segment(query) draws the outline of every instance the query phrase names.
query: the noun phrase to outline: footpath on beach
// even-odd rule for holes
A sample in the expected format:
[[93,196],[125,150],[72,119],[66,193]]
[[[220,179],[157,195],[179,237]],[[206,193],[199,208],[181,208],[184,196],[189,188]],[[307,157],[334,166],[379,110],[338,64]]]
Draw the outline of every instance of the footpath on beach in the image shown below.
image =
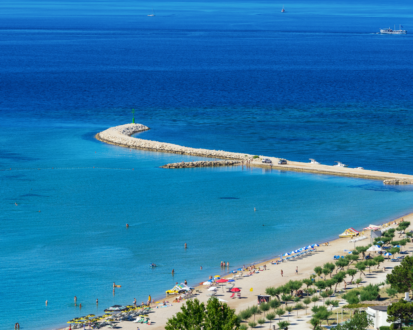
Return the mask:
[[[360,168],[354,168],[324,165],[316,163],[308,163],[289,161],[284,165],[278,165],[279,160],[284,159],[279,157],[260,156],[242,153],[237,153],[224,151],[185,147],[169,143],[148,140],[132,137],[133,134],[150,130],[146,125],[132,123],[113,127],[96,134],[96,138],[101,141],[106,143],[128,148],[132,148],[151,151],[187,155],[200,157],[217,158],[229,160],[238,161],[238,165],[244,165],[275,169],[279,170],[301,172],[359,178],[377,180],[382,180],[384,184],[391,184],[395,185],[404,184],[413,184],[413,176],[404,174],[376,171],[367,170]],[[188,164],[182,163],[181,165],[175,164],[169,164],[163,166],[166,168],[203,167],[200,165]],[[204,166],[225,166],[225,163],[214,164],[210,162]],[[269,159],[272,163],[263,163],[263,159]],[[235,162],[226,164],[230,166],[237,165]]]

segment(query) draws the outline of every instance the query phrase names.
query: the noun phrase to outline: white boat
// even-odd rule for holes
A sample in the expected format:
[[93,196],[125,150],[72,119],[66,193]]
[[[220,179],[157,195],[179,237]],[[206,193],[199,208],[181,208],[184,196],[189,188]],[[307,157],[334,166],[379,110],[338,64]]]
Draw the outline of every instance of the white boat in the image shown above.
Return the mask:
[[154,11],[152,8],[152,14],[146,15],[149,17],[154,17],[155,16]]
[[335,162],[338,164],[332,166],[343,167],[347,167],[349,166],[338,161]]
[[313,159],[310,159],[310,164],[319,165],[320,163]]
[[400,25],[399,28],[399,30],[396,30],[395,27],[392,30],[390,27],[386,29],[380,29],[380,33],[383,34],[407,34],[407,31],[405,30],[403,30],[403,26]]
[[285,10],[283,5],[283,9],[282,7],[281,13],[285,13]]

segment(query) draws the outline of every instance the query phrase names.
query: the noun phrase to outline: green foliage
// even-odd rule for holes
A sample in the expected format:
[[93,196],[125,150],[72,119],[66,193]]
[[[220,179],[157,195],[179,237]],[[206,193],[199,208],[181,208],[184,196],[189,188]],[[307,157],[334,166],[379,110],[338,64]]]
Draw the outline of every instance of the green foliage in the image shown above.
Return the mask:
[[366,265],[369,269],[369,273],[371,272],[370,268],[373,266],[377,265],[377,264],[374,260],[370,259],[368,260],[367,260],[365,264],[366,264]]
[[[313,319],[318,320],[326,320],[328,324],[328,319],[332,314],[332,312],[329,312],[325,306],[316,306],[312,308],[313,314],[314,312]],[[319,321],[318,323],[320,323]]]
[[271,321],[275,319],[276,315],[276,314],[272,312],[273,313],[268,313],[266,316],[267,320]]
[[278,323],[277,324],[279,328],[279,329],[283,329],[287,328],[290,324],[290,323],[286,321],[282,321]]
[[340,270],[349,265],[350,261],[349,259],[344,259],[342,258],[338,260],[335,263],[335,264],[337,267],[337,269],[341,269]]
[[269,303],[261,303],[259,307],[260,307],[260,310],[264,312],[264,316],[265,314],[265,312],[269,311],[271,307]]
[[373,259],[376,263],[378,267],[376,268],[379,268],[380,264],[385,260],[383,256],[381,255],[374,257]]
[[253,328],[258,324],[256,322],[252,321],[248,322],[248,325],[252,328]]
[[322,280],[318,281],[315,284],[316,287],[320,290],[324,290],[326,287],[327,286],[325,281],[320,281]]
[[292,300],[294,300],[295,303],[296,301],[296,303],[300,301],[300,298],[298,297],[296,297]]
[[322,267],[318,266],[314,268],[314,272],[320,277],[321,273],[322,275],[322,269],[323,271]]
[[297,291],[301,288],[303,283],[302,281],[298,281],[298,280],[296,281],[290,280],[287,284],[290,289],[296,291]]
[[358,290],[352,290],[345,294],[343,297],[348,303],[349,304],[357,304],[361,301],[369,301],[376,300],[379,294],[379,285],[373,285],[371,284]]
[[372,319],[367,313],[363,313],[356,311],[353,316],[343,324],[338,324],[335,329],[338,330],[364,330],[373,326],[374,324]]
[[276,310],[276,314],[280,317],[284,315],[285,314],[285,310],[281,308],[280,308]]
[[328,292],[323,291],[325,292],[321,292],[320,295],[323,299],[323,300],[329,296],[327,293]]
[[392,298],[393,298],[397,295],[398,291],[396,289],[389,287],[391,288],[387,288],[386,291],[386,293]]
[[282,304],[277,300],[274,299],[269,302],[271,308],[276,309]]
[[348,305],[344,305],[343,308],[348,309],[355,309],[364,308],[372,306],[376,306],[372,304],[346,304]]
[[247,330],[248,328],[248,326],[244,324],[242,324],[239,328],[239,330]]
[[315,307],[315,303],[319,301],[319,297],[317,296],[312,296],[311,300],[314,304]]
[[399,248],[394,247],[390,249],[389,252],[393,254],[394,255],[400,252],[400,248]]
[[388,315],[387,322],[391,323],[392,322],[396,322],[400,319],[402,323],[407,324],[413,319],[413,303],[405,301],[406,300],[401,299],[400,301],[392,304],[388,307],[387,313]]
[[331,291],[332,286],[336,284],[338,282],[337,279],[333,278],[329,279],[325,281],[327,287],[331,288],[330,289]]
[[306,315],[307,313],[308,304],[309,306],[311,303],[311,299],[307,297],[307,299],[306,297],[303,301],[304,305],[305,303]]
[[360,301],[358,297],[360,293],[360,291],[358,290],[352,290],[342,296],[347,302],[349,304],[358,304]]
[[358,286],[362,281],[362,279],[360,278],[356,280],[357,288]]
[[254,154],[253,159],[256,159],[260,157],[258,155],[255,155]]
[[289,306],[284,309],[290,314],[293,310],[293,307]]
[[357,274],[358,270],[354,269],[348,269],[347,272],[348,275],[352,277],[351,278],[350,282],[353,282],[354,276]]
[[336,266],[332,263],[326,263],[323,267],[324,269],[328,269],[329,271],[330,276],[331,278],[331,273],[334,271],[335,267]]
[[266,322],[265,319],[262,318],[257,321],[260,325],[261,325],[265,323]]
[[252,313],[249,307],[248,309],[241,311],[240,312],[238,315],[241,320],[245,320],[249,319],[252,315]]
[[378,329],[381,330],[390,330],[390,326],[382,326]]
[[364,260],[365,255],[365,252],[372,246],[370,245],[366,246],[358,246],[356,247],[356,251],[362,254]]
[[387,275],[387,280],[391,285],[392,288],[396,290],[400,293],[410,291],[412,287],[413,281],[413,257],[406,256],[401,263],[401,264],[395,267],[390,274]]
[[310,279],[305,279],[301,282],[307,286],[308,289],[313,283],[314,282]]
[[292,300],[292,296],[290,295],[282,295],[281,299],[286,303],[287,306],[288,302],[288,301]]
[[167,321],[165,328],[167,330],[173,330],[178,329],[182,330],[205,329],[218,329],[226,330],[239,329],[240,323],[239,319],[236,315],[234,310],[224,303],[221,303],[215,298],[208,300],[207,307],[204,303],[200,303],[198,299],[185,301],[187,302],[181,306],[181,311]]
[[355,266],[355,268],[359,270],[360,272],[360,277],[361,279],[361,274],[365,275],[364,272],[364,271],[366,268],[366,266],[364,262],[358,262]]

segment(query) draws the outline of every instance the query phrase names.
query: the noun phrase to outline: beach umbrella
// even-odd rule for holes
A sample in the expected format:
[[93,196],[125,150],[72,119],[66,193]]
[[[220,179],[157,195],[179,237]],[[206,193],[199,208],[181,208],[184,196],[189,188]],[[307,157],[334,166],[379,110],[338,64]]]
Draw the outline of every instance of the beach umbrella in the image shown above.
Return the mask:
[[231,279],[229,279],[228,282],[235,282],[235,280]]
[[319,245],[318,244],[314,244],[314,246],[319,247]]
[[234,292],[239,292],[242,291],[238,288],[233,288],[229,291]]
[[204,282],[203,285],[210,285],[212,283],[208,281],[206,282]]
[[225,283],[229,281],[226,279],[220,279],[215,282],[220,283]]
[[288,256],[292,253],[286,253],[282,256]]
[[216,291],[217,289],[217,287],[212,287],[207,289],[209,290],[207,291]]
[[219,275],[216,275],[213,277],[217,278],[218,276],[218,278],[222,276]]
[[240,271],[244,270],[241,268],[236,269],[239,271]]

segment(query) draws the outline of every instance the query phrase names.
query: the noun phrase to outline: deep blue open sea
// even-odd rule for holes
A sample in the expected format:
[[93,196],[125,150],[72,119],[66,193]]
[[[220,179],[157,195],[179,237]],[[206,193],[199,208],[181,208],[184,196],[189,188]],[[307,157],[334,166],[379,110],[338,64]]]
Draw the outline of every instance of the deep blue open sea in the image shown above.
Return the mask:
[[[42,330],[65,326],[68,319],[92,313],[97,315],[110,305],[146,300],[148,295],[159,297],[177,281],[195,284],[220,272],[220,261],[228,261],[234,266],[269,258],[310,243],[333,239],[349,226],[360,228],[371,223],[376,224],[413,211],[413,187],[388,187],[377,181],[241,168],[166,170],[158,167],[169,162],[195,159],[191,157],[123,149],[95,141],[94,134],[109,127],[130,122],[134,108],[136,121],[152,128],[140,137],[190,146],[283,157],[301,162],[312,158],[329,165],[339,160],[353,167],[413,174],[413,2],[404,0],[395,3],[381,0],[305,1],[132,1],[127,0],[77,1],[38,1],[4,0],[0,2],[0,309],[2,313],[0,329],[12,329],[17,321],[23,329]],[[411,34],[395,36],[375,34],[382,28],[401,24]],[[83,307],[81,311],[72,303],[75,294]],[[112,296],[112,282],[123,285]],[[160,266],[150,270],[151,262]]]

